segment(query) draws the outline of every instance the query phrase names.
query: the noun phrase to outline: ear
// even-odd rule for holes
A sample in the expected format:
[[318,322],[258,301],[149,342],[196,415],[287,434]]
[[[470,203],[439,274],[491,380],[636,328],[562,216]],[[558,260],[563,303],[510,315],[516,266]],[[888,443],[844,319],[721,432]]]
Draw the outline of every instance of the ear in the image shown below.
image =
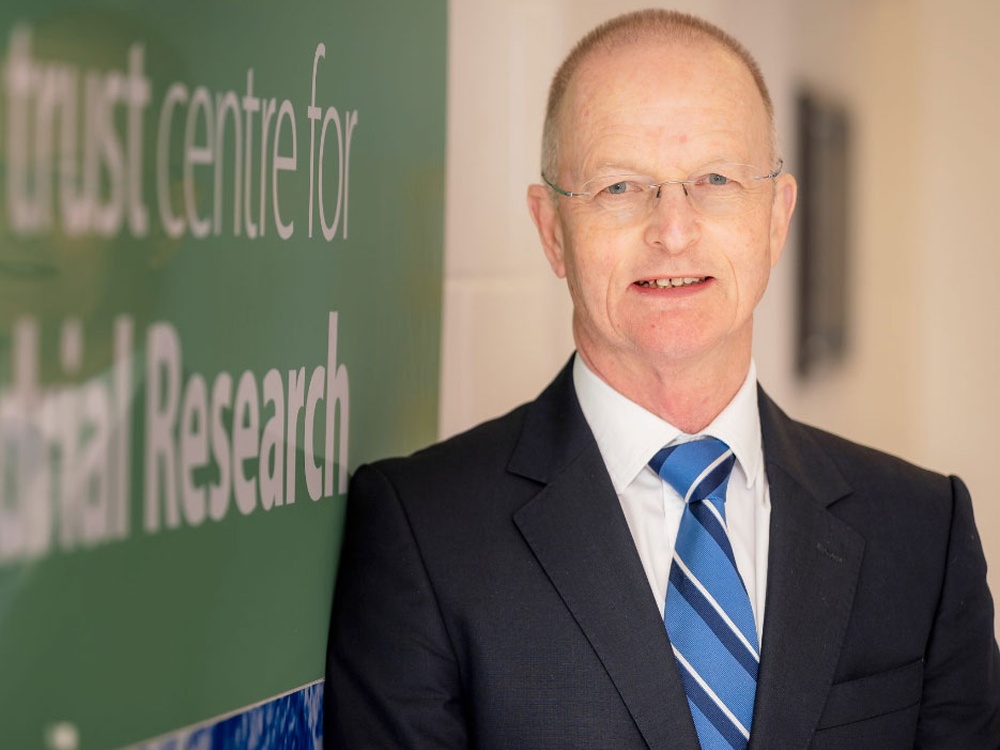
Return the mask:
[[555,201],[548,187],[538,184],[529,185],[527,196],[528,209],[535,224],[544,252],[553,271],[559,278],[566,278],[566,269],[564,251],[563,232]]
[[776,180],[774,197],[771,209],[770,236],[770,259],[772,267],[776,264],[781,255],[784,248],[791,220],[797,200],[797,183],[793,175],[784,172]]

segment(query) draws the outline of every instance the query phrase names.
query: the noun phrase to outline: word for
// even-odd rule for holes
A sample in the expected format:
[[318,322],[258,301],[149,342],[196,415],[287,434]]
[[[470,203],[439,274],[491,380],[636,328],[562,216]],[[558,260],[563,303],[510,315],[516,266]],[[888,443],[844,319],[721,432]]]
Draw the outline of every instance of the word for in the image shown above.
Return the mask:
[[[272,221],[276,235],[285,241],[295,235],[295,222],[281,194],[300,167],[297,111],[289,99],[257,94],[254,87],[254,69],[247,69],[243,91],[215,91],[177,81],[167,86],[156,113],[149,112],[154,90],[147,74],[144,44],[132,44],[121,69],[84,69],[67,62],[36,59],[31,28],[19,25],[12,30],[0,89],[5,99],[6,213],[11,230],[19,237],[42,235],[58,230],[71,237],[94,235],[108,238],[125,231],[137,238],[150,235],[152,205],[164,233],[173,239],[187,235],[200,239],[225,233],[252,238],[267,236]],[[305,116],[309,122],[307,236],[313,237],[317,215],[324,240],[347,238],[350,188],[350,156],[359,112],[317,105],[317,80],[327,49],[321,42],[314,50],[310,99]],[[147,137],[147,128],[155,124],[155,138]],[[145,193],[156,192],[152,202]]]

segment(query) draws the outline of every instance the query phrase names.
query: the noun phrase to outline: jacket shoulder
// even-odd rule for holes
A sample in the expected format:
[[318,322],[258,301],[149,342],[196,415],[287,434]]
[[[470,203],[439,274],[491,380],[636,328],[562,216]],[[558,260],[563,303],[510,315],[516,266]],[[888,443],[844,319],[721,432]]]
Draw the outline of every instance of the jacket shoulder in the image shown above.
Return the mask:
[[799,431],[801,438],[812,441],[827,455],[848,482],[854,486],[868,486],[874,484],[936,491],[950,495],[950,479],[942,473],[928,469],[891,453],[862,444],[824,430],[793,421],[793,428]]
[[765,459],[769,471],[783,471],[801,485],[830,499],[860,491],[861,495],[884,494],[895,497],[934,497],[949,505],[952,491],[950,478],[919,466],[907,460],[792,419],[761,390],[759,400]]
[[436,488],[442,489],[449,486],[463,486],[485,483],[506,473],[506,466],[522,432],[528,404],[524,404],[502,416],[482,423],[454,436],[421,449],[408,456],[380,459],[358,469],[358,474],[373,470],[385,476],[390,483],[397,487]]

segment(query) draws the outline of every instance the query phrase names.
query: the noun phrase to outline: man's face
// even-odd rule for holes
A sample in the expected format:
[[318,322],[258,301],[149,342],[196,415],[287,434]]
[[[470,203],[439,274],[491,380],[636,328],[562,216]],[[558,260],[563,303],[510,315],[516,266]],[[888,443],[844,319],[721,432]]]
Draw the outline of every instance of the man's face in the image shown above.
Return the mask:
[[[679,185],[665,185],[650,210],[628,218],[602,207],[589,198],[553,197],[546,187],[531,186],[529,204],[553,271],[567,280],[574,306],[574,333],[578,350],[596,372],[712,362],[725,367],[745,367],[749,356],[753,312],[782,249],[795,199],[795,180],[785,174],[776,180],[756,180],[738,210],[709,215],[698,210]],[[562,189],[584,193],[610,176],[627,175],[641,185],[686,179],[705,166],[723,162],[754,166],[748,173],[763,176],[774,170],[766,108],[749,72],[734,57],[714,44],[649,43],[590,56],[573,77],[564,103],[557,174],[545,176]],[[697,283],[661,288],[656,281],[697,279]]]

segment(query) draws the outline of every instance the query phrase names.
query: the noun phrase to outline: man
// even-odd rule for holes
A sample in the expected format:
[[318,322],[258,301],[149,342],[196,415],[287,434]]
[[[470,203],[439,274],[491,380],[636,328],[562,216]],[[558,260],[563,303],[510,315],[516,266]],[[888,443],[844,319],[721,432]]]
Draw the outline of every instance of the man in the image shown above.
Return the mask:
[[616,18],[584,37],[557,72],[550,94],[543,149],[543,182],[528,189],[529,207],[551,267],[568,285],[574,305],[575,358],[535,402],[414,456],[360,468],[353,479],[328,652],[326,719],[328,740],[337,748],[878,748],[1000,748],[1000,656],[993,638],[993,609],[967,491],[962,484],[791,421],[757,387],[751,352],[752,315],[784,243],[796,196],[795,180],[780,169],[769,96],[756,64],[737,42],[700,19],[672,12],[650,11]]

